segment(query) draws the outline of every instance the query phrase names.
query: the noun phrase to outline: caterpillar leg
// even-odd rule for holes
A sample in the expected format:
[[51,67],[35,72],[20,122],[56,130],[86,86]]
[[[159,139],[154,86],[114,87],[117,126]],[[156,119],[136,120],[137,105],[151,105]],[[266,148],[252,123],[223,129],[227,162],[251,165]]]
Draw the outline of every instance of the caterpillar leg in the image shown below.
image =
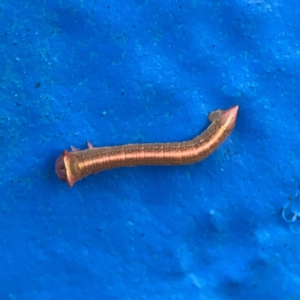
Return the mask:
[[75,148],[75,147],[71,145],[71,151],[74,152],[79,151],[81,149]]
[[94,148],[92,144],[92,142],[91,144],[88,140],[87,143],[88,149],[90,149]]

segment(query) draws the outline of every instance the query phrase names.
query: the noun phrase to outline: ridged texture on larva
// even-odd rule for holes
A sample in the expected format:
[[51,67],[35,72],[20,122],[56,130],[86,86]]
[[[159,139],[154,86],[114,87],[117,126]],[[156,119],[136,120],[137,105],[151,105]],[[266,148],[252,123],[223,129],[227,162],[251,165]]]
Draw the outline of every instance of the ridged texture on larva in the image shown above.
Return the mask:
[[62,155],[56,160],[56,171],[59,177],[63,181],[67,181],[70,187],[77,181],[90,174],[95,174],[101,171],[118,167],[148,165],[182,165],[195,163],[205,158],[215,151],[231,132],[234,127],[238,109],[238,105],[225,111],[217,110],[210,114],[209,118],[212,123],[204,132],[193,139],[189,141],[169,143],[128,144],[128,145],[108,147],[92,148],[81,151],[74,151],[69,153],[65,150]]
[[[213,122],[207,130],[192,140],[183,142],[165,143],[131,144],[120,146],[107,147],[87,149],[87,150],[69,153],[71,163],[72,175],[78,180],[92,173],[97,173],[101,171],[118,167],[148,165],[176,165],[191,164],[199,161],[210,155],[220,144],[230,132],[225,133],[220,127],[218,122]],[[223,137],[222,139],[215,139],[212,143],[212,137],[216,136],[217,131]]]

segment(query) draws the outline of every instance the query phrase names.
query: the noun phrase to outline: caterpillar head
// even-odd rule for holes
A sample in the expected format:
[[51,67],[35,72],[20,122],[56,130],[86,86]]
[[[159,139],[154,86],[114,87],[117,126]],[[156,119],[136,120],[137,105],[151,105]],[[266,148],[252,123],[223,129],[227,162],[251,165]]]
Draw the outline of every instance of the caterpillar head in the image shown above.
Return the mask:
[[57,159],[55,165],[55,170],[57,175],[60,180],[64,182],[68,182],[67,173],[64,158],[68,153],[65,149],[62,154]]

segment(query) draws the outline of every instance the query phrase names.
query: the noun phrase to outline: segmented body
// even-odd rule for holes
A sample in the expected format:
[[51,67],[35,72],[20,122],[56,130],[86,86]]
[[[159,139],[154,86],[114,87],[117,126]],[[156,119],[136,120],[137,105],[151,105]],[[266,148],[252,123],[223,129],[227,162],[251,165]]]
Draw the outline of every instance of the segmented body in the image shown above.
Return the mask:
[[209,115],[209,119],[212,123],[205,131],[193,139],[188,141],[167,143],[130,144],[119,146],[92,148],[90,144],[89,149],[79,151],[67,152],[65,149],[63,153],[57,160],[56,165],[56,170],[57,174],[61,180],[67,181],[70,187],[77,181],[90,174],[113,168],[146,165],[182,165],[195,163],[205,158],[215,151],[231,132],[233,130],[238,110],[238,106],[236,106],[224,111],[218,109]]

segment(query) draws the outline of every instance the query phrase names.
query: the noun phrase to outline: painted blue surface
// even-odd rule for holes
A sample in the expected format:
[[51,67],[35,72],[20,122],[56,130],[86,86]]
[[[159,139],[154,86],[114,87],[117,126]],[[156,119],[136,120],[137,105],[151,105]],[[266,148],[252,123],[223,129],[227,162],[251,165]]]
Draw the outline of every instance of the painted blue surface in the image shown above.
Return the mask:
[[[300,1],[267,1],[259,0],[237,1],[34,1],[4,1],[0,2],[0,70],[1,76],[0,111],[1,159],[0,170],[0,299],[257,299],[300,299],[299,249],[300,243],[300,220],[289,223],[282,218],[282,209],[287,205],[286,218],[298,213],[299,199],[297,188],[300,179],[299,168]],[[207,114],[218,108],[225,109],[237,104],[241,107],[234,133],[215,153],[203,162],[191,166],[126,168],[107,171],[80,181],[71,189],[58,180],[54,171],[54,162],[63,149],[69,149],[71,145],[84,149],[87,139],[97,146],[118,145],[126,143],[180,141],[194,137],[208,125]]]

